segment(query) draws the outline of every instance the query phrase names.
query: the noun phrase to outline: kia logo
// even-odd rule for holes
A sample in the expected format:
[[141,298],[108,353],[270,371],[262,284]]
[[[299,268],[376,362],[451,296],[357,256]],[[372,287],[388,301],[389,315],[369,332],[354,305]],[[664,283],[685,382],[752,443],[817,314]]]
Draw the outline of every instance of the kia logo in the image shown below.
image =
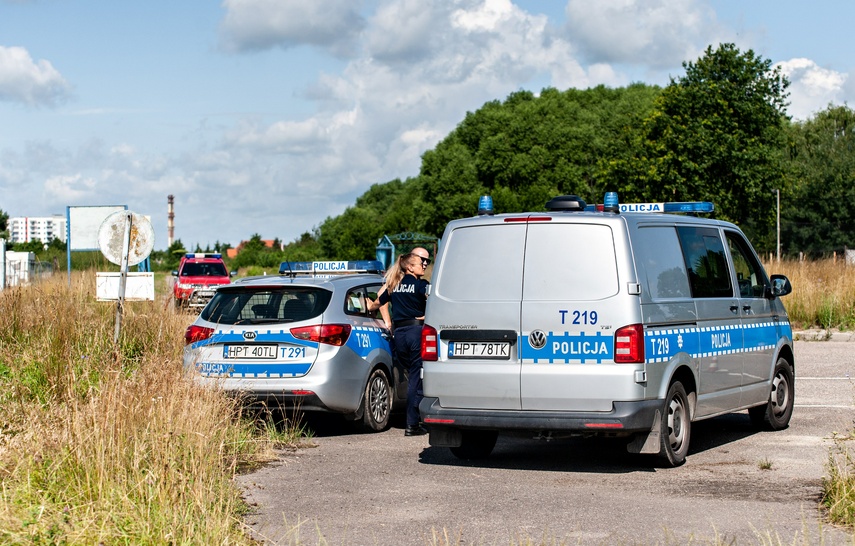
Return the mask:
[[528,340],[531,347],[535,349],[539,349],[543,348],[546,344],[546,335],[543,331],[539,330],[533,330],[529,336]]
[[244,339],[248,340],[252,340],[256,339],[257,333],[253,331],[244,331],[243,334]]

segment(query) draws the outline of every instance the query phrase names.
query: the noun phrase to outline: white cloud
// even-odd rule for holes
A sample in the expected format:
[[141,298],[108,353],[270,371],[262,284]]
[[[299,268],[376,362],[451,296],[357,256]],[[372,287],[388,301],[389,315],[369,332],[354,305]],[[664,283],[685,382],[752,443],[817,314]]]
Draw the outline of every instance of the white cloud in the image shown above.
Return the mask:
[[34,61],[27,50],[21,47],[6,47],[0,46],[0,100],[4,100],[24,103],[31,106],[52,106],[67,98],[70,91],[70,86],[62,76],[52,65],[49,61],[44,60]]
[[364,25],[364,20],[359,12],[360,3],[348,0],[224,0],[222,5],[227,12],[221,24],[221,40],[226,49],[237,51],[261,50],[276,47],[287,48],[303,45],[317,46],[344,57],[352,57],[354,43]]
[[566,30],[567,39],[575,43],[591,62],[641,64],[656,68],[669,68],[680,65],[681,61],[697,58],[704,48],[703,45],[717,42],[720,30],[714,11],[700,0],[569,0],[565,11],[567,19]]
[[831,103],[838,103],[845,98],[845,87],[847,80],[847,75],[836,71],[820,67],[813,60],[802,58],[796,58],[777,64],[790,81],[790,105],[787,112],[795,119],[800,120],[807,119],[817,112],[824,109]]
[[60,203],[68,203],[75,202],[81,198],[89,194],[96,185],[96,181],[80,174],[62,175],[49,177],[44,184],[44,189],[49,196],[54,200]]

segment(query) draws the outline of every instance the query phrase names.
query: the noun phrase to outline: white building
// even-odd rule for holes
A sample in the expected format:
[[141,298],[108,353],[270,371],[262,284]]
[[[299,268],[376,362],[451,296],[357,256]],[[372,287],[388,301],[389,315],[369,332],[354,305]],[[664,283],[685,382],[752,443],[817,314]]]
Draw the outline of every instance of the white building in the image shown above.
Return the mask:
[[8,226],[11,243],[20,243],[38,240],[44,243],[49,243],[54,237],[63,242],[67,242],[67,218],[62,215],[55,215],[48,217],[13,217],[9,219]]

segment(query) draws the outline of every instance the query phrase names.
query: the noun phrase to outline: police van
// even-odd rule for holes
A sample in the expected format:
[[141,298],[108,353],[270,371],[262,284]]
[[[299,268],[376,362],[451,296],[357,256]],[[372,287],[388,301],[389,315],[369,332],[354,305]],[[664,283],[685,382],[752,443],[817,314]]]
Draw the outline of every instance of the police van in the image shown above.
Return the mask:
[[687,458],[693,422],[745,409],[756,426],[772,430],[787,428],[793,409],[795,363],[791,327],[781,297],[792,292],[789,280],[784,275],[767,275],[749,241],[735,224],[703,217],[714,208],[707,202],[620,204],[614,192],[608,192],[602,205],[588,205],[575,195],[553,198],[542,212],[479,216],[449,222],[434,267],[422,342],[424,400],[420,403],[421,418],[430,431],[430,445],[449,447],[458,458],[484,458],[492,452],[499,433],[525,433],[541,439],[587,434],[626,437],[629,452],[656,454],[666,466],[679,466]]

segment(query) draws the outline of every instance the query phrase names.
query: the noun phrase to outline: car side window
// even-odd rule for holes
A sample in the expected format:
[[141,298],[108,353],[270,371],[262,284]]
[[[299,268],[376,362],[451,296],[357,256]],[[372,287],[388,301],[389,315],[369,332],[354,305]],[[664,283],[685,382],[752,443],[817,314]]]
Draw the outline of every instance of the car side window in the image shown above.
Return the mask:
[[640,250],[637,254],[639,263],[646,272],[647,282],[647,288],[653,300],[683,299],[691,297],[687,271],[675,228],[671,226],[654,226],[639,228],[638,246]]
[[764,271],[756,257],[750,250],[746,241],[738,233],[727,231],[725,233],[732,259],[741,298],[762,298],[765,294],[765,288],[768,282]]
[[351,315],[367,315],[367,308],[365,296],[365,287],[359,287],[357,288],[353,288],[348,291],[345,300],[345,313]]
[[677,230],[681,245],[693,298],[708,298],[733,297],[733,291],[730,272],[726,260],[724,246],[718,229],[702,227],[680,226]]

